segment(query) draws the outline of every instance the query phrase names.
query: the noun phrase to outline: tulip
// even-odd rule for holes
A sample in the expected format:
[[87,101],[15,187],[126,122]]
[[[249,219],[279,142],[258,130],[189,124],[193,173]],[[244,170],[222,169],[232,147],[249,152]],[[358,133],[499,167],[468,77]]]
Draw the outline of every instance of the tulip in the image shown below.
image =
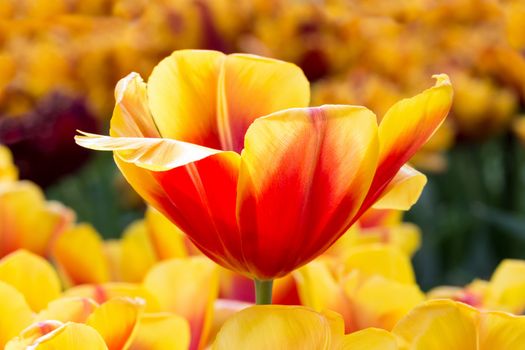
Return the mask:
[[459,301],[480,309],[504,311],[522,315],[525,311],[525,260],[518,260],[506,259],[501,262],[494,272],[489,281],[476,279],[471,283],[464,287],[459,287],[443,286],[435,288],[428,293],[428,298],[432,299],[441,298],[448,298]]
[[76,137],[77,144],[91,149],[113,151],[116,163],[128,181],[141,196],[183,230],[203,253],[222,266],[255,279],[263,304],[271,301],[271,280],[283,276],[310,261],[327,249],[370,207],[407,209],[416,201],[426,180],[423,175],[403,164],[427,141],[447,115],[452,100],[452,87],[446,75],[439,75],[435,86],[412,98],[400,101],[390,108],[378,127],[375,115],[365,107],[336,105],[307,108],[310,87],[301,70],[292,64],[250,55],[235,54],[226,56],[220,52],[183,50],[174,52],[154,69],[146,85],[137,74],[132,74],[120,81],[116,88],[116,105],[111,122],[110,136],[86,134]]

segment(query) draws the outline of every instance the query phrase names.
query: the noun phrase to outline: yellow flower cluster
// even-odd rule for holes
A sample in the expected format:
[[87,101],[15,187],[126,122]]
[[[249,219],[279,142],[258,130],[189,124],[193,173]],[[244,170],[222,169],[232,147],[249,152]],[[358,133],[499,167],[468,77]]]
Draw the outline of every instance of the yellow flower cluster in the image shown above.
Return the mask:
[[149,208],[144,219],[132,223],[118,240],[105,240],[88,224],[75,224],[71,211],[56,203],[48,203],[34,184],[16,179],[16,169],[6,148],[0,146],[0,247],[0,299],[10,302],[0,303],[0,346],[9,349],[203,349],[209,347],[215,349],[393,349],[519,349],[525,339],[525,318],[502,312],[522,313],[525,308],[525,279],[525,261],[504,261],[489,282],[477,281],[464,288],[440,287],[425,295],[416,284],[410,258],[419,246],[419,231],[416,226],[402,222],[400,211],[371,209],[326,253],[288,276],[276,280],[274,302],[288,305],[253,306],[253,287],[247,278],[222,269],[199,252],[180,230],[154,209]]

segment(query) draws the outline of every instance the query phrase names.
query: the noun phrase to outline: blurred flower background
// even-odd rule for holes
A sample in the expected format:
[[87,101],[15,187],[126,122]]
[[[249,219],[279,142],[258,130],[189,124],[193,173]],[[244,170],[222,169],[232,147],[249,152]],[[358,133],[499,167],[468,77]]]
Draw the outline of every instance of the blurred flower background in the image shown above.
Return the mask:
[[[111,155],[91,152],[75,145],[73,139],[77,129],[90,132],[107,131],[114,104],[113,90],[118,80],[134,70],[146,78],[158,62],[176,49],[193,48],[252,53],[294,62],[301,67],[312,84],[312,105],[335,103],[365,105],[381,116],[395,102],[424,90],[432,73],[448,73],[456,90],[451,115],[430,141],[411,161],[412,165],[426,173],[429,181],[420,200],[405,216],[405,225],[398,218],[381,230],[368,227],[370,235],[352,240],[391,238],[413,257],[417,280],[423,291],[443,284],[466,285],[476,276],[487,280],[503,258],[525,258],[525,3],[520,0],[409,0],[394,2],[387,0],[290,0],[247,0],[233,1],[211,0],[8,0],[0,2],[0,142],[11,150],[20,178],[34,182],[43,192],[31,183],[19,184],[16,190],[38,198],[39,206],[55,215],[45,235],[52,238],[58,226],[73,222],[74,211],[78,221],[90,223],[105,239],[118,239],[126,226],[144,215],[145,206],[116,170]],[[110,281],[110,263],[101,261],[100,277],[69,276],[67,266],[69,258],[58,243],[55,247],[59,265],[71,283]],[[118,270],[122,280],[139,281],[153,262],[161,259],[158,252],[149,256],[149,262],[133,271]],[[98,237],[93,228],[82,226],[75,230]],[[44,256],[47,250],[43,245],[31,250]],[[303,283],[308,283],[308,271],[301,271]],[[399,235],[401,228],[418,234]],[[122,241],[132,241],[130,236],[139,234],[126,233]],[[0,249],[3,254],[13,250],[6,245]],[[415,252],[419,242],[419,229],[422,236],[420,249]],[[66,241],[72,232],[59,238]]]

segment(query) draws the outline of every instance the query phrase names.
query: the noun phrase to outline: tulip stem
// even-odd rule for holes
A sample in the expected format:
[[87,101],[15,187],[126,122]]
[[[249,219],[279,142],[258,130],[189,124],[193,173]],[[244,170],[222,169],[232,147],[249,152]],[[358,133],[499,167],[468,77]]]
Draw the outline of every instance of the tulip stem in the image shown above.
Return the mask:
[[272,304],[272,296],[273,280],[260,280],[254,279],[255,288],[256,304],[259,305],[263,305]]

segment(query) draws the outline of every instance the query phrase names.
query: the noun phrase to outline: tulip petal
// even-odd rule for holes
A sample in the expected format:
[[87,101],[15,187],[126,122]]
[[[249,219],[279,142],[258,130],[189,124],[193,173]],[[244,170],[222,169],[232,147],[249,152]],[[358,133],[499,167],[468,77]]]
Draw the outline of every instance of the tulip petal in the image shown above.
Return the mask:
[[33,314],[23,295],[12,286],[6,283],[0,281],[0,301],[0,348],[4,348],[5,344],[12,338],[14,337],[32,322]]
[[287,62],[246,54],[235,54],[226,56],[220,73],[218,95],[217,118],[219,136],[221,141],[222,149],[240,152],[243,148],[246,130],[256,118],[276,112],[283,109],[308,106],[309,100],[309,84],[301,69],[295,65]]
[[6,345],[5,350],[26,350],[37,341],[41,337],[63,326],[62,322],[55,320],[47,320],[31,324],[31,325],[26,328],[16,337],[10,340]]
[[116,298],[108,301],[103,304],[92,313],[87,319],[86,324],[94,328],[103,338],[109,350],[126,350],[130,345],[140,316],[142,311],[143,303],[140,299],[120,298]]
[[157,261],[153,247],[149,239],[145,222],[141,220],[129,225],[126,229],[121,240],[121,261],[119,265],[121,266],[121,276],[123,281],[140,283],[148,271],[155,263]]
[[381,245],[379,244],[368,245],[355,247],[347,256],[345,262],[345,266],[348,271],[355,269],[368,276],[379,275],[392,280],[407,284],[415,284],[415,278],[411,263],[409,258],[395,247]]
[[87,224],[80,224],[75,227],[68,230],[59,237],[55,243],[53,255],[60,269],[66,277],[67,281],[73,285],[87,283],[101,283],[109,281],[110,277],[109,265],[104,253],[103,240],[93,227]]
[[444,349],[451,350],[474,350],[479,349],[477,345],[477,337],[476,320],[478,315],[476,310],[464,304],[458,303],[448,300],[433,300],[425,303],[415,308],[394,327],[393,332],[400,340],[400,343],[407,346],[407,348],[417,350],[440,350]]
[[91,327],[83,324],[73,323],[67,323],[62,326],[36,340],[31,346],[30,349],[41,350],[68,350],[72,349],[79,350],[106,350],[108,349],[100,335]]
[[147,233],[150,241],[159,260],[165,260],[173,258],[180,258],[188,256],[189,245],[192,245],[184,233],[168,219],[158,211],[152,207],[148,207],[145,215],[145,219],[147,228]]
[[187,321],[180,316],[168,313],[160,313],[156,314],[147,314],[142,316],[132,343],[129,349],[132,350],[188,350],[190,342],[190,329]]
[[76,143],[83,147],[95,150],[104,151],[114,151],[117,157],[121,158],[125,162],[132,163],[142,168],[154,171],[164,171],[179,167],[205,158],[221,152],[221,151],[185,142],[175,140],[159,138],[127,137],[115,137],[105,136],[82,132],[82,135],[75,136]]
[[347,332],[351,331],[355,322],[353,318],[353,308],[341,285],[335,279],[325,262],[321,260],[315,260],[304,266],[293,274],[297,282],[298,291],[301,300],[301,304],[312,308],[319,312],[326,310],[332,310],[341,314],[344,320]]
[[60,298],[49,303],[46,309],[42,310],[35,318],[36,321],[55,320],[65,323],[68,322],[85,323],[88,318],[91,314],[94,311],[98,308],[98,304],[90,298],[76,297],[67,297],[63,298]]
[[83,285],[74,287],[69,289],[64,292],[63,297],[72,297],[89,298],[100,304],[104,303],[114,298],[121,298],[125,297],[130,298],[138,298],[145,301],[145,312],[157,312],[160,310],[158,301],[152,294],[141,285],[129,283],[115,282],[111,282],[98,285]]
[[[235,215],[237,179],[240,159],[239,155],[233,152],[222,152],[185,166],[165,171],[156,172],[147,170],[121,160],[118,156],[114,157],[116,163],[129,183],[149,204],[165,215],[182,230],[187,233],[193,243],[209,257],[224,266],[231,267],[231,261],[235,261],[235,257],[241,256],[237,220]],[[224,256],[232,257],[229,261],[223,260]]]
[[[405,284],[395,281],[389,280],[381,276],[373,276],[362,283],[357,290],[349,293],[348,297],[354,306],[354,313],[356,315],[356,325],[358,329],[374,327],[390,330],[394,327],[397,322],[416,306],[425,300],[425,296],[416,284]],[[401,296],[400,298],[391,296]]]
[[508,350],[523,349],[525,342],[525,316],[516,316],[498,312],[482,313],[479,326],[479,349],[484,350],[498,349],[499,350]]
[[344,337],[342,349],[347,350],[397,350],[398,348],[395,337],[390,333],[382,329],[371,328],[349,334]]
[[155,265],[144,279],[144,285],[148,291],[158,299],[161,309],[185,317],[190,325],[192,338],[190,349],[202,349],[206,343],[208,333],[210,328],[213,311],[213,303],[218,294],[218,273],[217,266],[211,261],[203,257],[193,257],[185,259],[174,259],[165,261]]
[[0,144],[0,181],[16,181],[18,178],[18,171],[15,165],[14,166],[12,155],[10,151],[7,147]]
[[376,166],[377,144],[377,128],[374,114],[362,107],[332,105],[313,108],[285,110],[257,120],[249,128],[246,135],[239,178],[238,197],[238,213],[244,254],[251,259],[250,273],[261,279],[280,277],[312,259],[328,248],[349,226],[367,191]]
[[153,70],[148,80],[147,90],[149,99],[149,105],[155,122],[162,137],[197,144],[216,149],[222,149],[217,131],[216,108],[218,77],[225,55],[217,51],[193,50],[181,50],[174,52],[168,57],[161,61]]
[[130,73],[128,76],[120,80],[115,89],[115,93],[116,105],[111,120],[110,135],[116,137],[141,137],[152,138],[161,137],[155,125],[149,109],[146,86],[141,77],[136,73]]
[[[21,248],[27,249],[42,256],[47,254],[50,243],[69,223],[73,216],[71,212],[63,207],[54,203],[46,203],[41,189],[34,184],[28,181],[20,181],[11,183],[0,183],[0,216],[2,219],[0,222],[0,257]],[[25,220],[19,220],[22,216]]]
[[521,260],[506,259],[500,263],[490,280],[489,287],[486,294],[486,301],[487,307],[497,307],[505,311],[513,312],[517,314],[522,313],[525,309],[525,302],[524,298],[525,292],[525,262]]
[[414,97],[397,102],[389,109],[379,125],[379,135],[380,149],[378,167],[368,194],[360,211],[364,212],[380,198],[390,181],[394,178],[398,171],[421,147],[429,139],[442,123],[450,110],[453,92],[448,76],[443,74],[434,76],[437,80],[436,84],[431,88]]
[[212,350],[249,349],[255,350],[262,349],[300,349],[325,350],[332,349],[332,342],[336,343],[340,339],[332,339],[331,325],[328,319],[322,315],[308,308],[296,306],[267,305],[269,306],[254,306],[243,310],[228,319],[217,335]]
[[418,199],[427,181],[426,176],[407,165],[404,165],[390,182],[384,190],[380,198],[374,203],[373,208],[378,209],[387,209],[408,210]]
[[0,260],[0,281],[6,282],[14,287],[23,294],[29,305],[33,310],[37,312],[45,308],[50,301],[59,297],[61,292],[61,287],[59,278],[55,271],[49,262],[41,257],[24,250],[19,250],[6,256]]
[[[162,189],[161,197],[167,198],[169,203],[162,202],[164,199],[155,199],[150,203],[168,217],[189,236],[192,242],[204,253],[214,260],[226,267],[231,267],[231,261],[235,262],[241,255],[239,235],[235,213],[238,170],[240,158],[238,154],[231,152],[223,152],[186,166],[163,172],[151,172],[152,178]],[[139,186],[146,185],[140,190],[156,191],[153,182],[141,176],[137,181],[142,181]],[[133,186],[133,180],[131,175],[128,179]],[[141,174],[136,172],[137,177]],[[129,175],[124,171],[125,176]],[[228,257],[227,261],[223,257]]]

